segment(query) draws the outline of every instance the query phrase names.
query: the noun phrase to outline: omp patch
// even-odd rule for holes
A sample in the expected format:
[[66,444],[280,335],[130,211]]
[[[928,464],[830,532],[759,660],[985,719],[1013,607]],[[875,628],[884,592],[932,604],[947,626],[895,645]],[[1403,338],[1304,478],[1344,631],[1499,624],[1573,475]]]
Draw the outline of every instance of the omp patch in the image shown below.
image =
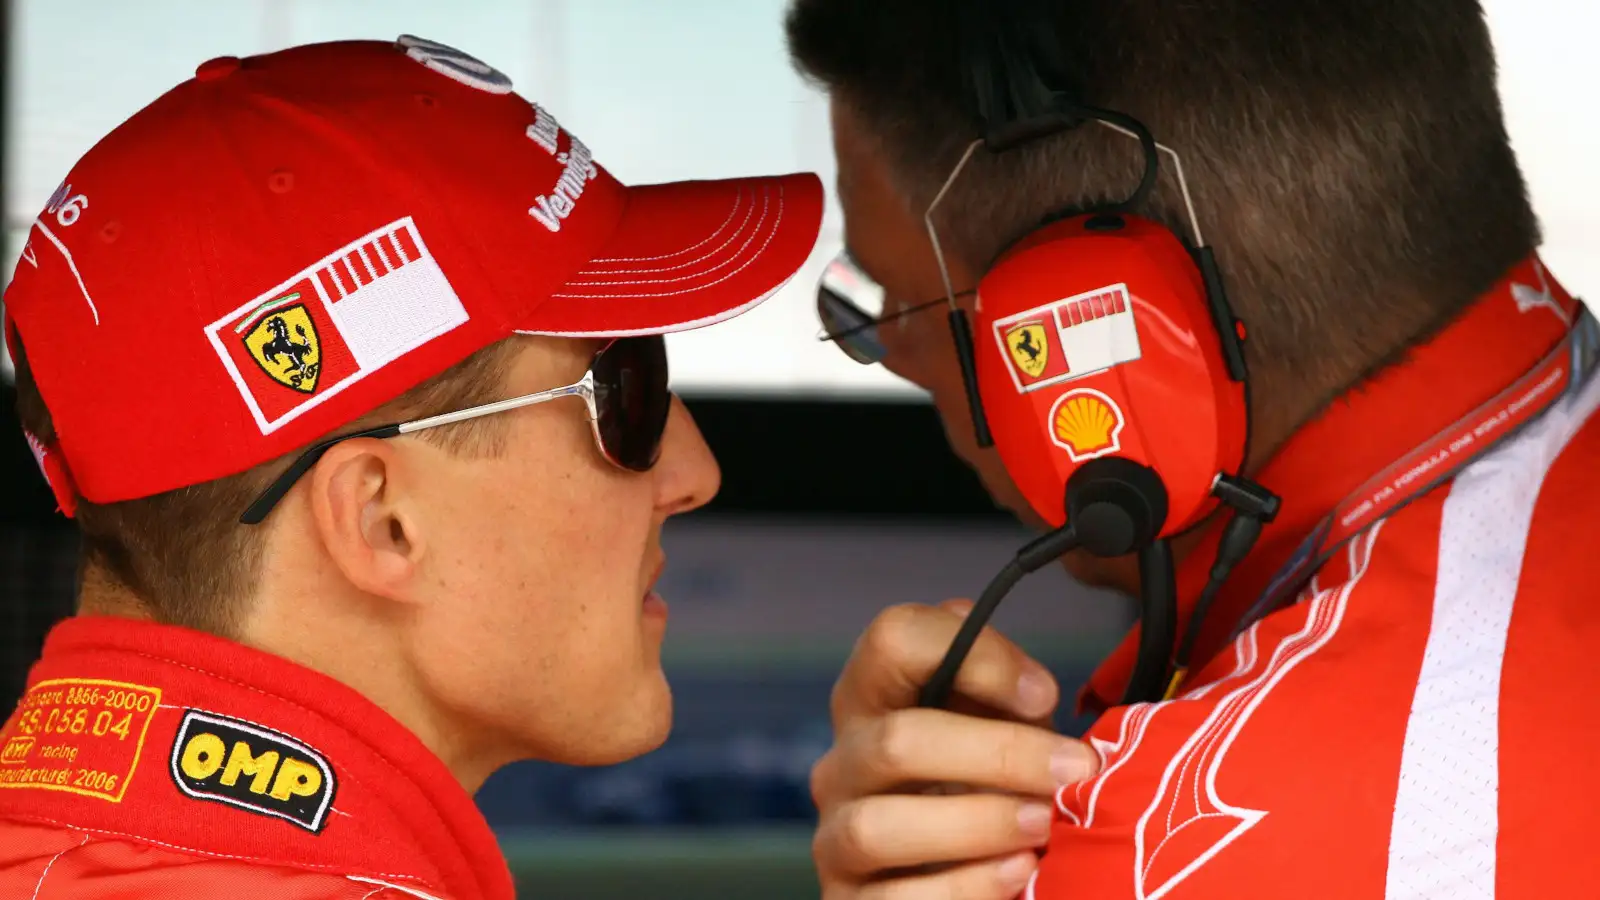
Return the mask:
[[177,788],[188,797],[222,803],[251,812],[288,820],[316,834],[323,828],[336,788],[334,770],[321,754],[292,737],[254,723],[192,709],[186,711],[173,744],[170,771]]
[[65,678],[41,681],[30,688],[0,732],[0,788],[41,789],[71,793],[117,803],[122,800],[137,767],[152,718],[160,705],[160,688],[100,679]]

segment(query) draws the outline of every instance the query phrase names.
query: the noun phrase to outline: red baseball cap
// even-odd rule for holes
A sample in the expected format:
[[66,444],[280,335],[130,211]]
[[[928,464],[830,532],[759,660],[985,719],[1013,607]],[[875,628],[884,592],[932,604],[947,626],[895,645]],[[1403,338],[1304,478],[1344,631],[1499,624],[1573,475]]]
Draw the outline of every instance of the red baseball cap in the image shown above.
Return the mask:
[[395,42],[357,41],[306,45],[256,57],[216,59],[116,128],[78,162],[34,223],[6,295],[6,328],[26,341],[27,360],[58,432],[51,447],[29,437],[64,511],[71,515],[73,490],[97,504],[138,498],[235,474],[312,443],[489,345],[516,333],[592,337],[666,333],[727,320],[771,296],[805,263],[817,239],[823,211],[822,183],[812,174],[625,187],[591,158],[589,149],[542,108],[516,95],[507,76],[462,51],[406,35]]

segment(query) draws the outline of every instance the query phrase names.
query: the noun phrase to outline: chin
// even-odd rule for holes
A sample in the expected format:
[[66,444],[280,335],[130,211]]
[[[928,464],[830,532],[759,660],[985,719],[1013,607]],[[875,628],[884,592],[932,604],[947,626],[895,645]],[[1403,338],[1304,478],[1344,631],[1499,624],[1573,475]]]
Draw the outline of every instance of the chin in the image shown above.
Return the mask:
[[560,759],[547,759],[552,762],[583,766],[606,766],[628,761],[659,749],[670,735],[673,717],[673,700],[664,679],[659,676],[657,683],[640,691],[631,703],[620,703],[596,716],[587,734],[574,736]]

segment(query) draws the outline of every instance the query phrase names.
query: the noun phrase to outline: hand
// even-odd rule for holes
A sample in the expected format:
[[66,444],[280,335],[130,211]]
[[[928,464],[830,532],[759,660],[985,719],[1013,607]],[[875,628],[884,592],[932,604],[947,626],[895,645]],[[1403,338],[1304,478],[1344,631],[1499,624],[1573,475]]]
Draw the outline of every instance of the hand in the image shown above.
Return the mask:
[[1035,849],[1047,842],[1056,788],[1091,776],[1099,765],[1098,755],[1082,743],[1056,734],[1048,727],[1060,693],[1050,673],[990,627],[984,629],[958,674],[951,711],[915,708],[919,689],[935,670],[972,604],[953,600],[939,607],[909,605],[890,608],[878,616],[859,641],[833,692],[831,706],[835,744],[814,767],[810,786],[821,816],[813,847],[824,900],[1009,900],[1023,891],[1037,864]]

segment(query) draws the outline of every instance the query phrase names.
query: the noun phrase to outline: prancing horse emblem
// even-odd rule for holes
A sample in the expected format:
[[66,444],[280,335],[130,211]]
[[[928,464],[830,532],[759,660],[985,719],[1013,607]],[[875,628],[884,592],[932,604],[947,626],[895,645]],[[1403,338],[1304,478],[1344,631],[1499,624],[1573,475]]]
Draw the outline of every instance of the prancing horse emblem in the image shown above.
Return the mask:
[[1020,370],[1030,378],[1038,378],[1042,375],[1049,363],[1049,347],[1043,325],[1036,321],[1028,321],[1015,326],[1006,333],[1006,341],[1014,362]]
[[296,305],[276,310],[259,322],[245,338],[245,344],[251,355],[266,373],[279,383],[304,393],[314,393],[320,371],[320,344],[314,322],[303,304]]

